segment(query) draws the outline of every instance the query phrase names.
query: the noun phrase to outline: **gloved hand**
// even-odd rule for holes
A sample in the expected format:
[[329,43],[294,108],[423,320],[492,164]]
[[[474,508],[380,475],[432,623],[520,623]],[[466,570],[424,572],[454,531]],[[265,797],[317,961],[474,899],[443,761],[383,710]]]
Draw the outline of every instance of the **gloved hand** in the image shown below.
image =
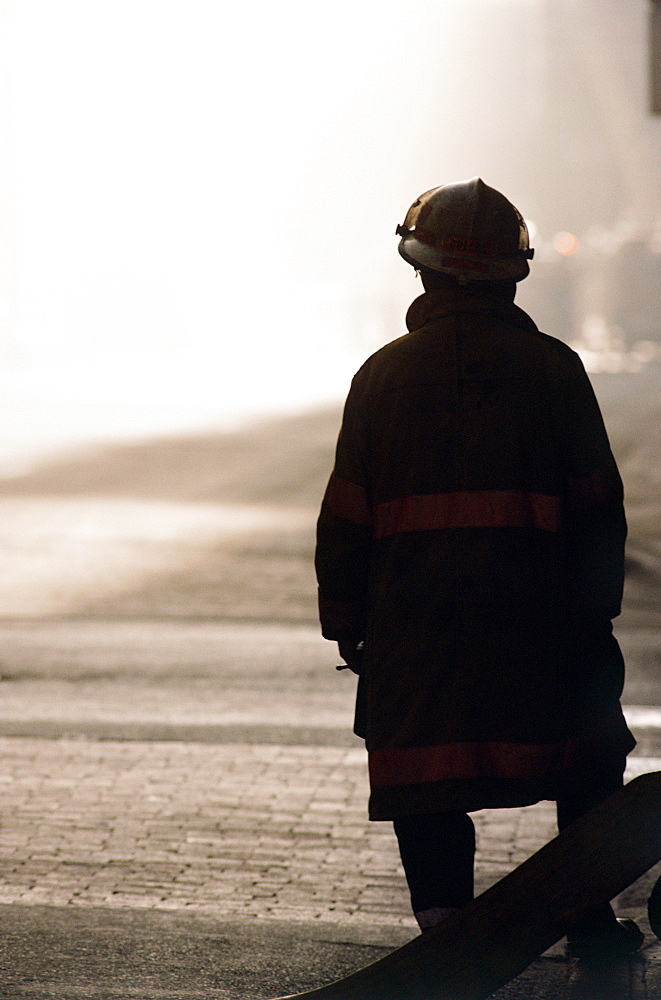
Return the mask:
[[[351,640],[346,640],[338,641],[338,647],[340,655],[345,662],[347,667],[356,675],[360,675],[362,671],[363,651],[364,645],[362,641]],[[345,669],[344,664],[337,667],[338,670]]]

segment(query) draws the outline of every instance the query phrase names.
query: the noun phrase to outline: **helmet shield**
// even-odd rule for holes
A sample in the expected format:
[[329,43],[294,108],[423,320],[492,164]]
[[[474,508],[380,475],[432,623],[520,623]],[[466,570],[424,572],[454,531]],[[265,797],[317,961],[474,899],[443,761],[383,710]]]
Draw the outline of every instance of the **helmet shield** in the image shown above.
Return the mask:
[[529,274],[528,260],[535,254],[530,248],[528,231],[522,216],[512,203],[499,192],[485,184],[480,178],[437,187],[424,193],[409,208],[403,225],[396,227],[401,238],[398,249],[402,257],[415,267],[449,274],[464,280],[521,280]]

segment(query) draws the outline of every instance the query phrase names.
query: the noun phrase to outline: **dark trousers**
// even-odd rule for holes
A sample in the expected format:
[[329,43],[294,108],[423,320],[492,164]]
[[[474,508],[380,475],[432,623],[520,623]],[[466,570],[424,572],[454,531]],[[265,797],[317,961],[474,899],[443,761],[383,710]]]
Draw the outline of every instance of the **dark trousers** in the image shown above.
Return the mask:
[[[402,817],[393,821],[401,858],[411,895],[412,910],[416,913],[436,908],[460,908],[473,898],[475,839],[475,828],[470,816],[466,812],[453,811]],[[583,773],[566,778],[557,796],[557,826],[560,831],[622,786],[624,765],[619,761],[612,765],[597,769],[592,773]]]

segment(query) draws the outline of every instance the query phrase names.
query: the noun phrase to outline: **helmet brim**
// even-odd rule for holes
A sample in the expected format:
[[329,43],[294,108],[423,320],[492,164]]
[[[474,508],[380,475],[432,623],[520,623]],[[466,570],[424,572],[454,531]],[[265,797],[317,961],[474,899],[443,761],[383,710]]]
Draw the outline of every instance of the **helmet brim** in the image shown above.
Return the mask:
[[528,261],[522,252],[512,256],[488,259],[467,253],[449,252],[428,245],[417,239],[413,234],[401,238],[397,249],[405,261],[414,267],[447,274],[469,281],[511,280],[517,282],[526,278],[530,272]]

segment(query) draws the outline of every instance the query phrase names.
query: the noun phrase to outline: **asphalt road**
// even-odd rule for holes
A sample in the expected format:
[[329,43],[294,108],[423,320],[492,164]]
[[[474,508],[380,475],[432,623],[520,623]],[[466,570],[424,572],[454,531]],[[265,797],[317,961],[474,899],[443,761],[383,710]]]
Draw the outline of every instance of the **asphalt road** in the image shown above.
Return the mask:
[[0,906],[0,994],[7,1000],[208,1000],[256,1000],[315,988],[376,960],[395,946],[375,943],[368,931],[362,940],[348,940],[342,929],[326,925],[316,927],[288,922],[263,927],[247,921],[224,921],[211,914],[115,909],[100,907]]
[[[0,672],[3,696],[0,705],[0,733],[17,733],[39,725],[43,732],[115,733],[153,739],[157,734],[194,733],[196,739],[241,738],[316,740],[316,729],[337,746],[351,743],[353,678],[333,671],[337,651],[319,637],[312,560],[315,518],[330,468],[340,413],[332,408],[254,425],[228,434],[186,436],[87,449],[58,457],[4,483],[0,497]],[[661,706],[661,655],[658,614],[661,585],[661,502],[658,443],[658,381],[642,375],[624,379],[603,377],[597,386],[626,485],[630,530],[625,608],[616,628],[627,662],[626,704],[633,706]],[[652,739],[654,717],[647,712],[645,733]]]
[[[355,678],[348,671],[336,672],[337,653],[333,644],[323,641],[314,626],[300,625],[137,620],[105,621],[87,620],[5,621],[2,629],[0,735],[74,735],[130,739],[184,739],[205,742],[266,742],[349,746],[359,744],[351,732]],[[649,750],[661,729],[661,710],[654,711],[658,698],[658,653],[655,633],[650,630],[620,630],[619,637],[629,665],[625,701],[648,756],[661,755]]]

